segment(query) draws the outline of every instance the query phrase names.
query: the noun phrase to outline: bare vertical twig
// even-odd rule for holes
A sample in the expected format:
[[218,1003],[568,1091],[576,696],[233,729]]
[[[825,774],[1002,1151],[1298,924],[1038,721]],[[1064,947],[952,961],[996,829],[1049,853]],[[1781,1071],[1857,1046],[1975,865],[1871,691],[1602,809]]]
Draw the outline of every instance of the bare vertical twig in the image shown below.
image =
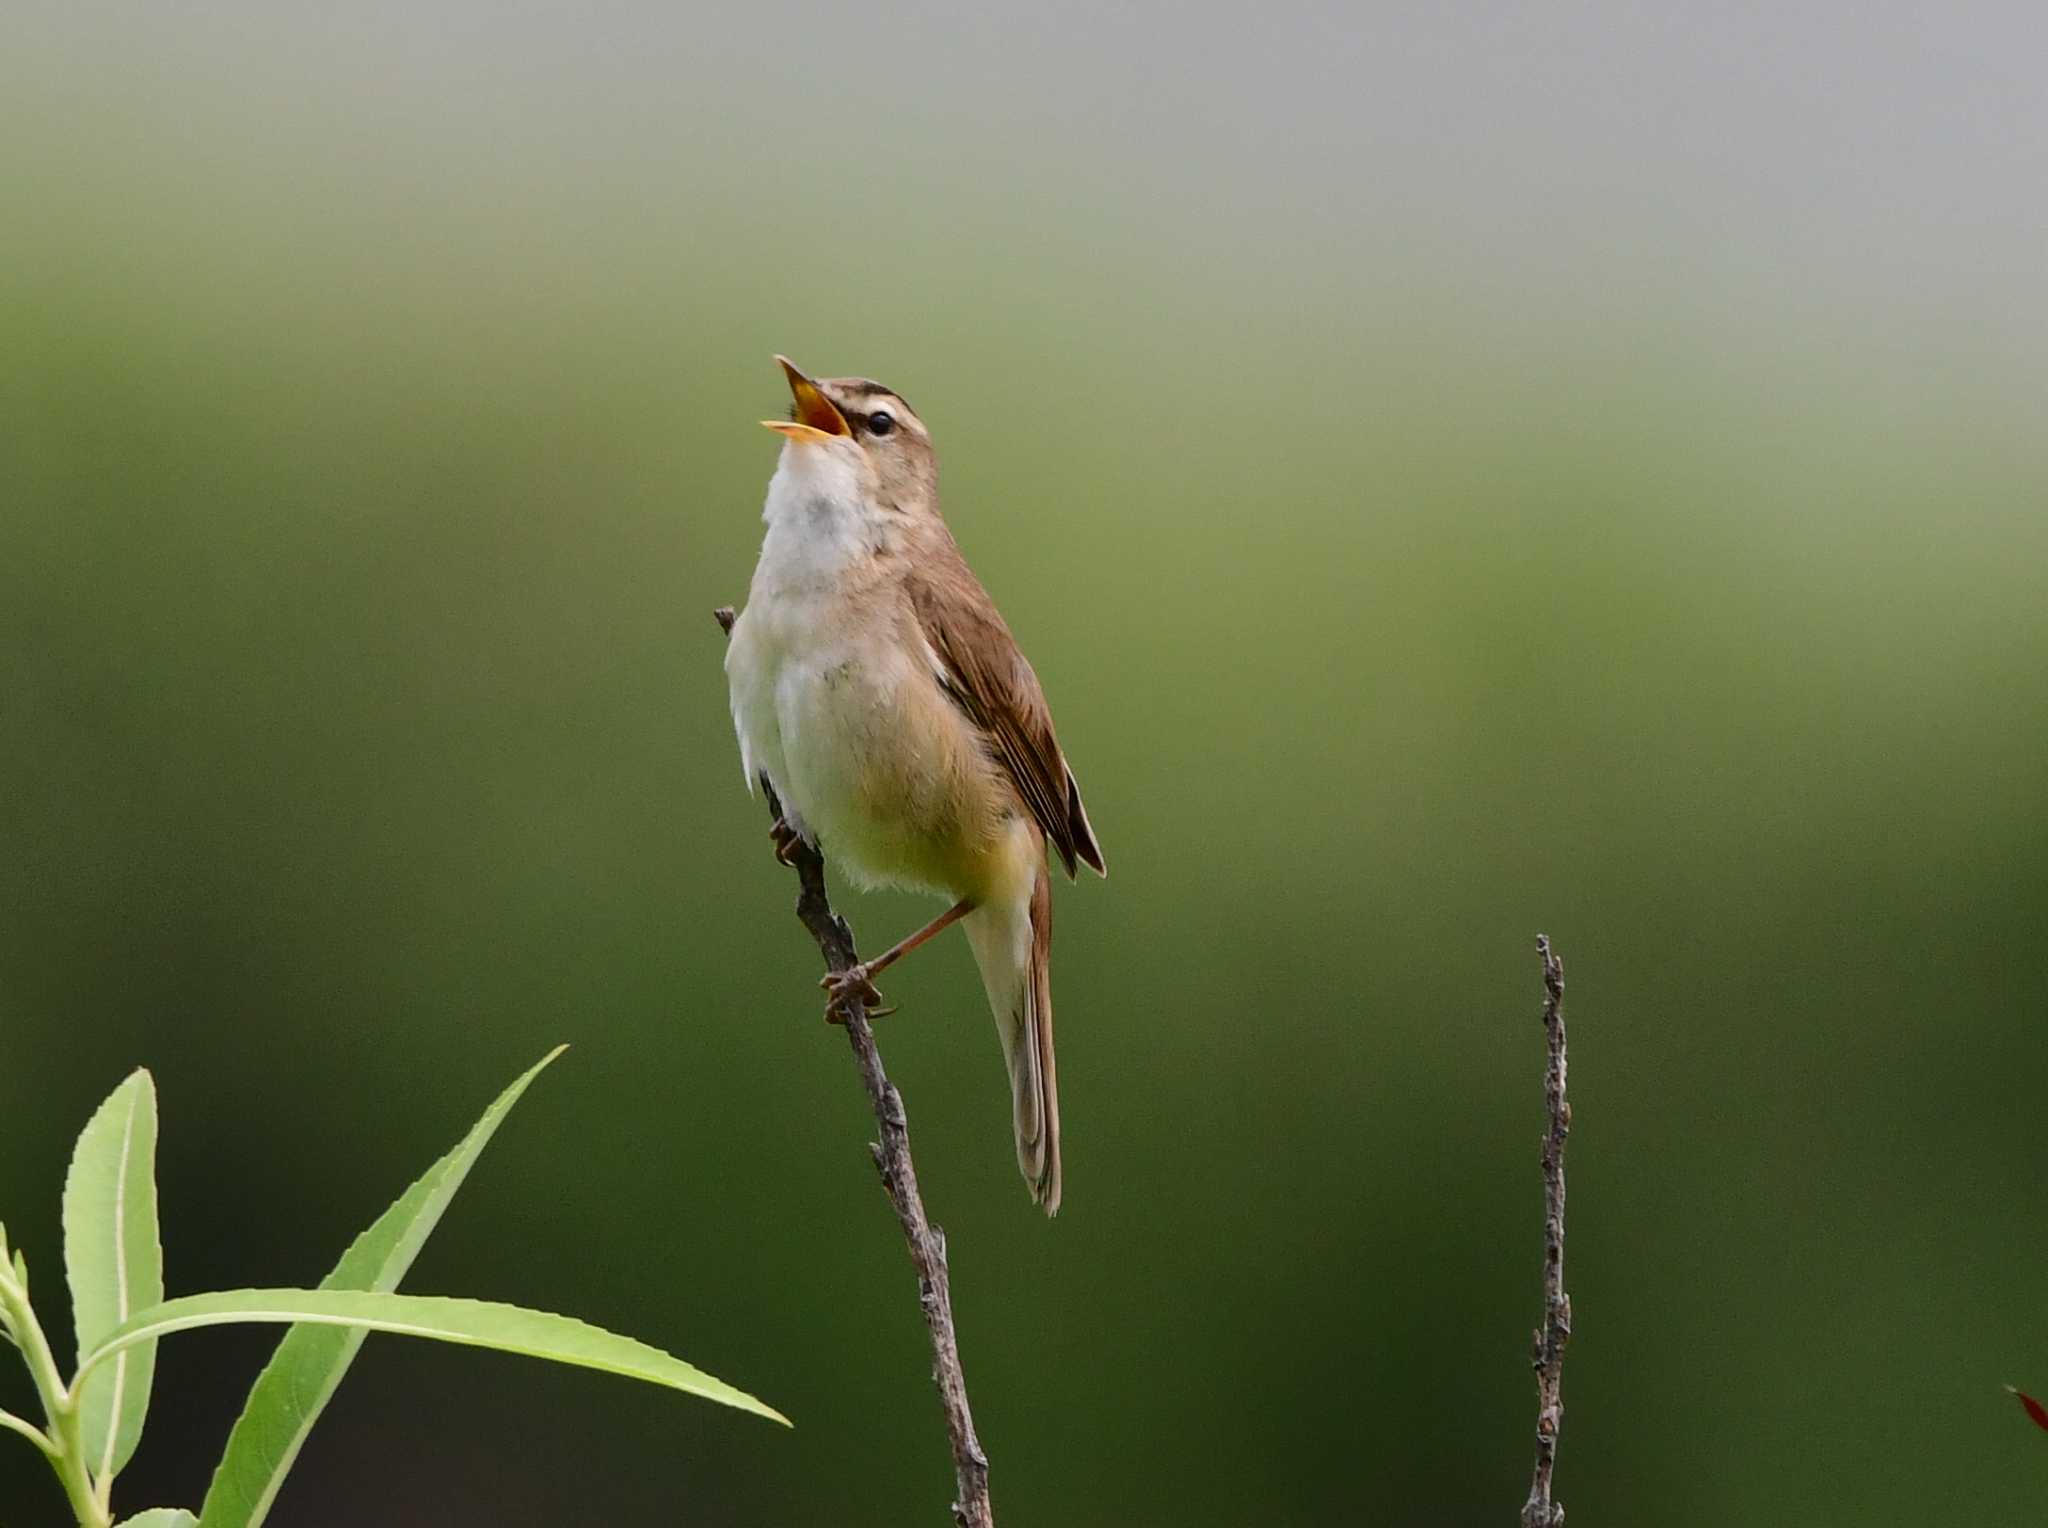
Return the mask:
[[1543,1326],[1535,1331],[1531,1363],[1536,1373],[1539,1404],[1536,1433],[1536,1453],[1531,1489],[1521,1515],[1522,1528],[1560,1528],[1565,1514],[1552,1500],[1552,1480],[1563,1413],[1561,1378],[1564,1350],[1571,1334],[1571,1305],[1563,1284],[1565,1184],[1564,1155],[1572,1117],[1567,1094],[1566,1028],[1562,1008],[1564,990],[1563,967],[1545,935],[1536,936],[1545,993],[1542,1017],[1548,1043],[1545,1088],[1548,1122],[1542,1150],[1544,1193]]
[[[837,1007],[877,1121],[879,1139],[869,1146],[918,1275],[920,1304],[933,1351],[934,1379],[940,1394],[956,1475],[956,1497],[951,1508],[956,1528],[993,1528],[994,1520],[988,1485],[989,1461],[975,1433],[953,1318],[945,1236],[926,1216],[910,1150],[906,1114],[900,1094],[886,1076],[868,1017],[856,995]],[[859,962],[850,925],[831,908],[824,880],[824,860],[817,850],[799,840],[788,851],[801,883],[796,914],[816,942],[829,972],[843,972]],[[729,606],[713,612],[728,635],[736,616]],[[770,816],[781,818],[781,804],[767,787]]]

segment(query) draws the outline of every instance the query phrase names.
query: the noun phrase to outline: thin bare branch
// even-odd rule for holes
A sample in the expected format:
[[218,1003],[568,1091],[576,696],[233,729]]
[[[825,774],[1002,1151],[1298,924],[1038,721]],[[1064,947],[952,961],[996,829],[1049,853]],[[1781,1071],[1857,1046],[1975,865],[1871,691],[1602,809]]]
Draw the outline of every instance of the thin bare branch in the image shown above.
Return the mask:
[[1564,991],[1563,965],[1546,936],[1536,937],[1545,993],[1542,1018],[1547,1040],[1545,1091],[1548,1121],[1541,1157],[1544,1182],[1543,1326],[1535,1331],[1531,1363],[1536,1373],[1539,1403],[1536,1432],[1536,1453],[1531,1489],[1521,1515],[1522,1528],[1561,1528],[1565,1511],[1552,1500],[1552,1481],[1563,1414],[1561,1379],[1564,1351],[1571,1334],[1572,1310],[1563,1282],[1565,1185],[1564,1156],[1572,1116],[1567,1094],[1566,1030],[1562,1006]]
[[[869,1145],[919,1279],[919,1300],[933,1351],[934,1377],[941,1399],[956,1475],[956,1496],[951,1509],[956,1528],[994,1528],[988,1485],[989,1461],[976,1436],[960,1358],[952,1310],[945,1236],[926,1216],[910,1148],[903,1099],[885,1073],[870,1021],[857,995],[850,994],[837,1008],[877,1121],[879,1139]],[[851,927],[832,909],[826,889],[822,854],[799,838],[790,844],[786,855],[800,876],[796,915],[817,944],[829,972],[844,972],[859,962]],[[729,635],[736,616],[729,606],[713,612]],[[770,815],[780,821],[781,805],[764,779]]]

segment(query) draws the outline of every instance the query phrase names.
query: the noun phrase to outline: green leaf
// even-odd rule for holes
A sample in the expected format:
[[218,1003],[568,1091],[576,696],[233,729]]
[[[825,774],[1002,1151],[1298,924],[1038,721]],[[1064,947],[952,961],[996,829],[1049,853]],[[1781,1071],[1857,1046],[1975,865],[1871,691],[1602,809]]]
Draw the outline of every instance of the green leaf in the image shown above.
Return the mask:
[[[305,1325],[290,1330],[254,1384],[213,1477],[201,1513],[202,1528],[257,1528],[266,1518],[299,1450],[350,1366],[366,1334],[362,1329]],[[535,1077],[567,1048],[557,1047],[503,1091],[459,1144],[440,1159],[349,1247],[320,1288],[384,1291],[395,1289],[495,1131]]]
[[198,1521],[188,1510],[181,1508],[160,1508],[149,1509],[121,1521],[116,1528],[196,1528]]
[[282,1289],[230,1290],[176,1299],[138,1313],[102,1340],[81,1364],[81,1374],[92,1375],[130,1349],[180,1331],[233,1323],[315,1323],[363,1328],[518,1353],[659,1384],[785,1423],[787,1419],[759,1400],[658,1349],[569,1317],[501,1304],[463,1299],[354,1291]]
[[[135,1313],[162,1301],[164,1292],[154,1170],[157,1127],[156,1094],[148,1071],[137,1069],[109,1096],[80,1133],[62,1194],[66,1269],[81,1360]],[[155,1348],[143,1342],[128,1349],[83,1388],[79,1405],[85,1464],[97,1479],[109,1478],[127,1463],[141,1437],[153,1376]]]

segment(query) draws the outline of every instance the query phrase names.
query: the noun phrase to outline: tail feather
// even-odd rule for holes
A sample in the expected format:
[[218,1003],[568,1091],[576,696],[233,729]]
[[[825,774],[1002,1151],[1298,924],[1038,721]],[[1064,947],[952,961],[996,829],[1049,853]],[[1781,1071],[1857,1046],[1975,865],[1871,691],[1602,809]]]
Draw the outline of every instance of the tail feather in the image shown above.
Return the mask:
[[1051,932],[1051,882],[1041,857],[1029,895],[1009,903],[993,902],[976,909],[964,922],[996,1020],[1011,1084],[1017,1162],[1033,1197],[1050,1216],[1058,1211],[1061,1195],[1060,1128],[1049,972]]

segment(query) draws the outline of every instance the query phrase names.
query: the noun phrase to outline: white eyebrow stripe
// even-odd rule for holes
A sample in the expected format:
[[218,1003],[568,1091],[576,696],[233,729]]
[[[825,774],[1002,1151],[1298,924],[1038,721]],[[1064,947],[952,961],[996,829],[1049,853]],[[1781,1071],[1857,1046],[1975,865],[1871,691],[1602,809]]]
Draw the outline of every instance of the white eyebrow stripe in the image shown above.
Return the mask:
[[872,384],[873,390],[869,392],[866,385],[833,385],[844,380],[835,378],[833,382],[821,382],[816,384],[824,394],[850,421],[856,417],[864,421],[867,416],[877,411],[887,412],[898,427],[915,429],[918,434],[928,440],[929,432],[906,400],[880,384]]

